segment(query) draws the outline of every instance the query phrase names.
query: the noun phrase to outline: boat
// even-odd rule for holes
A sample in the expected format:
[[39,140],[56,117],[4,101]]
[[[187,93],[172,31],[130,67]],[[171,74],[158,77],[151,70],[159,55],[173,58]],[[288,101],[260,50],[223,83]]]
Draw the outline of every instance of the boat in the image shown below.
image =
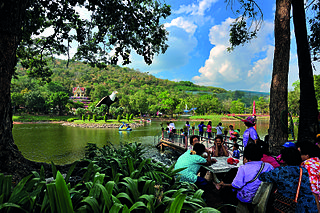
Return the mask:
[[123,123],[119,128],[119,131],[132,131],[132,128],[127,124]]

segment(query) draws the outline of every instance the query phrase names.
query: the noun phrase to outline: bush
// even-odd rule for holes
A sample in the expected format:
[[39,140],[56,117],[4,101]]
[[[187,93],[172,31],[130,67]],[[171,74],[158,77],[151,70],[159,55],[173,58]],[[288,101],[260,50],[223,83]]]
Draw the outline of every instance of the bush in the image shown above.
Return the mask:
[[104,120],[106,123],[108,119],[107,115],[104,115]]
[[120,122],[121,120],[121,115],[118,115],[117,117],[117,121]]
[[96,116],[96,115],[93,115],[93,119],[95,123],[97,119]]
[[130,114],[130,115],[129,119],[132,120],[133,118],[133,114]]
[[74,122],[72,121],[77,120],[77,118],[70,118],[66,120],[69,122]]
[[180,170],[173,170],[173,165],[168,168],[159,163],[155,163],[150,159],[144,159],[142,156],[145,150],[140,144],[134,143],[129,145],[125,145],[116,150],[111,144],[100,149],[94,144],[88,144],[85,159],[88,163],[83,169],[84,173],[82,178],[70,177],[77,163],[74,163],[71,167],[65,178],[61,174],[52,163],[53,182],[46,184],[43,166],[39,173],[35,172],[24,178],[14,187],[12,187],[12,176],[0,174],[0,189],[1,205],[1,212],[115,212],[135,212],[139,213],[168,212],[194,212],[198,213],[203,212],[219,212],[212,208],[208,208],[202,198],[203,191],[195,188],[193,184],[183,183],[174,183],[175,177]]
[[85,115],[83,114],[82,116],[82,120],[85,121]]
[[91,115],[89,113],[88,117],[88,121],[92,120],[91,119]]

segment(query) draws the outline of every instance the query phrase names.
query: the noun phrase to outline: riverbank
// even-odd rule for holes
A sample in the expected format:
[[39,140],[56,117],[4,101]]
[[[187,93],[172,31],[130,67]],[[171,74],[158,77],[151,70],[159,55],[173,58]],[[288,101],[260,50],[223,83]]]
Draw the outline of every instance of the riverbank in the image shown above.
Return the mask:
[[[64,122],[60,125],[67,126],[75,127],[86,128],[118,128],[123,124],[111,123],[80,123],[68,122]],[[136,128],[145,125],[142,123],[130,123],[130,127],[132,128]]]

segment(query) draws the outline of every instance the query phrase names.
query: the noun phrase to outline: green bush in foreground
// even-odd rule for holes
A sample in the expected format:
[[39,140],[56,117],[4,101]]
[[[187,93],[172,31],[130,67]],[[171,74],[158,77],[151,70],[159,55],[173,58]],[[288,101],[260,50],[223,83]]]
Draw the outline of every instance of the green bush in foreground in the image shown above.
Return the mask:
[[26,177],[13,188],[11,186],[11,176],[0,175],[0,212],[67,212],[137,212],[167,212],[172,213],[181,212],[219,212],[212,208],[208,208],[201,197],[203,190],[197,190],[193,184],[177,183],[174,181],[174,177],[178,171],[173,171],[173,166],[167,168],[158,163],[154,163],[151,159],[143,159],[141,156],[144,151],[140,144],[134,144],[121,146],[118,150],[111,146],[106,146],[100,149],[94,144],[87,145],[86,159],[88,166],[84,169],[84,173],[82,179],[72,185],[69,181],[76,164],[74,164],[64,178],[56,169],[54,165],[52,166],[54,179],[50,184],[45,182],[43,167],[39,173],[35,172]]

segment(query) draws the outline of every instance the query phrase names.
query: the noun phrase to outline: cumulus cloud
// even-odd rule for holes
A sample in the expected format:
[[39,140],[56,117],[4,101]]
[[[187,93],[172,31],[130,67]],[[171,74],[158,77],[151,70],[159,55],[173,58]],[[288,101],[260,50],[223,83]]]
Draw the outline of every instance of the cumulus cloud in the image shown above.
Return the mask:
[[180,14],[184,13],[192,15],[204,16],[206,11],[210,9],[214,3],[215,3],[219,0],[201,0],[198,5],[194,4],[194,3],[187,5],[180,5],[180,8],[177,10],[173,13]]
[[193,35],[197,27],[196,25],[191,22],[186,20],[182,17],[179,17],[174,19],[170,22],[172,23],[166,23],[163,25],[167,28],[171,28],[169,27],[175,26],[180,28],[186,31],[186,32],[191,34],[192,35]]
[[151,74],[155,74],[164,71],[172,71],[188,64],[190,57],[190,52],[192,52],[198,43],[197,39],[193,36],[193,32],[186,31],[184,27],[173,25],[168,26],[167,24],[167,29],[169,32],[168,42],[167,43],[169,46],[165,54],[162,54],[155,57],[152,64],[149,66],[145,64],[142,57],[136,54],[132,54],[131,61],[133,63],[128,66],[143,71],[147,71],[151,73]]
[[210,30],[209,37],[210,43],[214,45],[210,52],[210,54],[203,67],[199,69],[199,75],[192,78],[198,85],[217,86],[233,90],[241,88],[243,89],[261,91],[269,91],[272,69],[273,52],[274,48],[272,41],[269,37],[273,32],[273,24],[267,22],[263,25],[258,37],[245,45],[236,47],[234,51],[230,52],[226,51],[229,45],[229,31],[230,25],[235,19],[228,18],[219,25],[213,26]]

